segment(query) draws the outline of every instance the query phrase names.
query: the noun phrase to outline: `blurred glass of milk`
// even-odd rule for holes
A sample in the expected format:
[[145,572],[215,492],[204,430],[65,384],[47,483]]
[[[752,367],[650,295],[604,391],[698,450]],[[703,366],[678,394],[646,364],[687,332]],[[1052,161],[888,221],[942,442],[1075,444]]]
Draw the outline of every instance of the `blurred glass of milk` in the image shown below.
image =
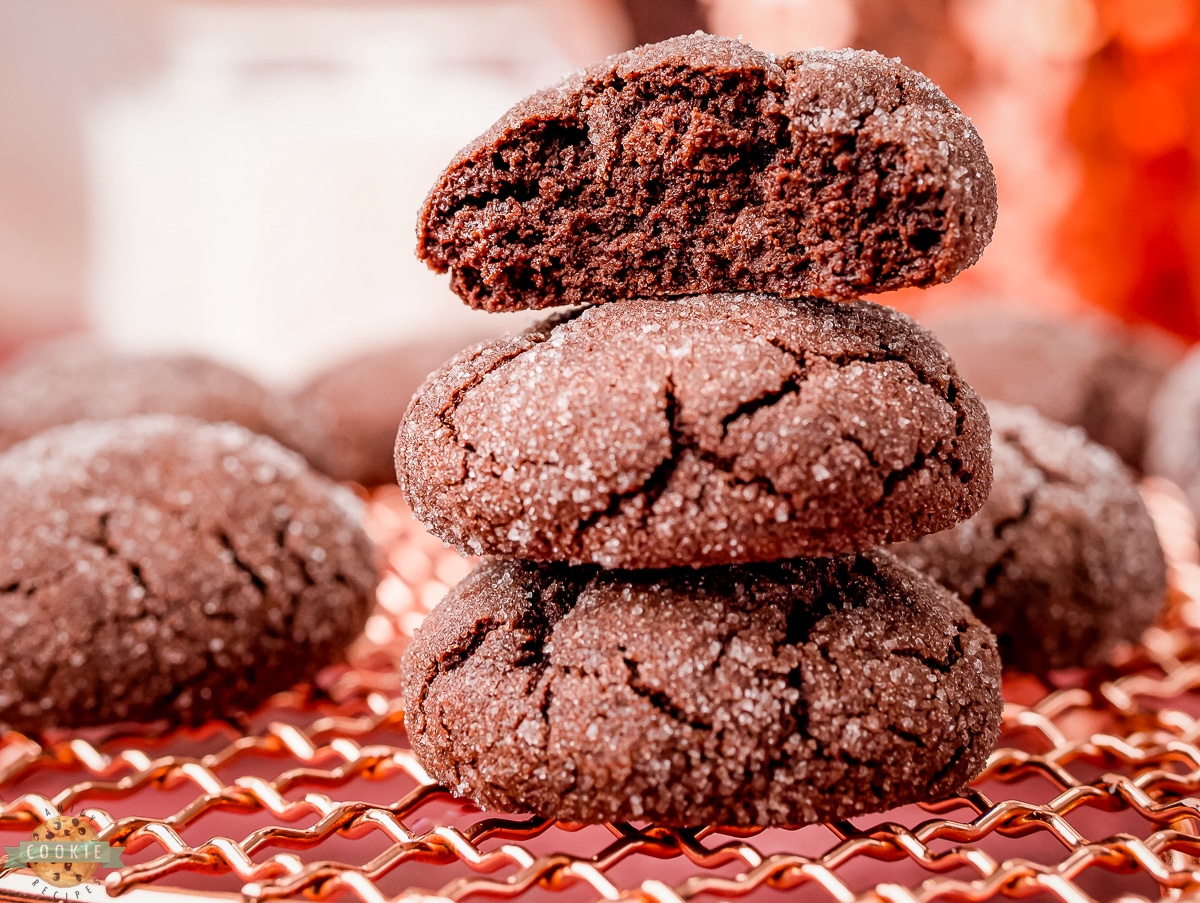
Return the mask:
[[168,13],[168,63],[161,78],[96,104],[87,123],[91,319],[106,337],[129,350],[193,350],[219,357],[275,382],[292,383],[337,358],[401,337],[414,338],[456,330],[501,332],[526,322],[469,311],[449,290],[446,276],[435,276],[414,258],[416,214],[426,192],[452,155],[521,97],[558,78],[592,48],[602,56],[621,40],[619,22],[592,22],[597,48],[564,45],[550,30],[564,26],[539,3],[454,2],[359,6],[182,6]]

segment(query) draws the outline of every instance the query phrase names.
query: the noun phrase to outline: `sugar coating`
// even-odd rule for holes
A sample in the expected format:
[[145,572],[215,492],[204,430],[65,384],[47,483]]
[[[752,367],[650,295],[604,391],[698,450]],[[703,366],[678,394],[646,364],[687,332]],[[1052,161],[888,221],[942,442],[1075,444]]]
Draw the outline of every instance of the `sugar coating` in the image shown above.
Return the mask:
[[874,52],[809,50],[775,58],[732,39],[697,33],[638,48],[588,68],[520,103],[455,158],[428,195],[418,226],[418,253],[435,271],[451,271],[451,287],[470,305],[490,310],[549,307],[629,298],[737,291],[843,299],[902,287],[947,281],[978,258],[991,237],[996,217],[996,190],[991,165],[973,126],[928,78]]
[[378,581],[372,545],[358,524],[359,504],[349,492],[311,471],[299,456],[243,428],[166,416],[145,416],[125,420],[83,422],[45,432],[0,454],[0,723],[23,731],[164,718],[185,723],[236,715],[340,659],[365,622]]
[[892,548],[899,557],[956,592],[997,635],[1004,663],[1037,673],[1052,668],[1099,665],[1119,641],[1137,641],[1164,604],[1166,592],[1165,563],[1154,526],[1128,470],[1112,452],[1087,439],[1082,430],[1051,422],[1031,409],[991,402],[994,479],[991,495],[975,517],[949,530]]
[[942,529],[973,515],[989,492],[990,460],[986,411],[936,341],[916,323],[894,310],[866,302],[787,301],[756,295],[722,295],[669,300],[633,300],[547,320],[524,335],[470,348],[433,375],[413,400],[397,439],[397,471],[412,510],[434,533],[466,552],[623,567],[697,566],[845,553]]
[[1049,419],[1083,428],[1091,439],[1114,450],[1131,468],[1142,469],[1148,434],[1148,416],[1152,401],[1170,368],[1182,357],[1182,345],[1166,334],[1148,327],[1134,328],[1096,315],[1050,316],[1038,312],[994,308],[977,310],[951,308],[922,317],[922,322],[934,332],[947,349],[963,376],[983,398],[1032,407]]
[[1001,711],[1000,666],[993,637],[958,599],[880,550],[862,555],[699,570],[618,572],[499,559],[484,560],[429,616],[402,658],[407,729],[418,759],[440,782],[489,809],[537,814],[574,822],[647,819],[662,825],[795,825],[848,817],[953,795],[980,771],[997,737]]
[[112,351],[82,340],[65,340],[29,351],[0,371],[0,451],[47,429],[81,420],[108,420],[144,414],[172,414],[212,422],[233,422],[291,445],[296,424],[289,400],[268,390],[240,372],[205,358],[188,355],[130,355]]

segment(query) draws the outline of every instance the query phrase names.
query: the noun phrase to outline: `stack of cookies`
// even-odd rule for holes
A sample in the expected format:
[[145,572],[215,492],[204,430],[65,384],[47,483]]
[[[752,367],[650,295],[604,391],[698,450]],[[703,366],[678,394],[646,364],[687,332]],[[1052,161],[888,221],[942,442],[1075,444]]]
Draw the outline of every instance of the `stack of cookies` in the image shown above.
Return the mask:
[[875,547],[943,530],[973,515],[987,496],[991,479],[989,425],[984,408],[932,335],[895,310],[850,298],[863,293],[947,280],[979,257],[995,221],[995,185],[982,145],[969,122],[926,78],[874,53],[812,51],[775,59],[736,41],[699,34],[640,48],[574,75],[518,105],[451,163],[422,211],[419,252],[470,305],[493,310],[588,304],[509,338],[469,348],[432,375],[412,401],[396,443],[398,477],[415,514],[447,542],[486,559],[439,605],[404,654],[406,714],[413,749],[433,776],[484,806],[580,822],[650,819],[662,824],[795,825],[955,795],[981,769],[998,731],[1001,704],[995,639],[954,595]]

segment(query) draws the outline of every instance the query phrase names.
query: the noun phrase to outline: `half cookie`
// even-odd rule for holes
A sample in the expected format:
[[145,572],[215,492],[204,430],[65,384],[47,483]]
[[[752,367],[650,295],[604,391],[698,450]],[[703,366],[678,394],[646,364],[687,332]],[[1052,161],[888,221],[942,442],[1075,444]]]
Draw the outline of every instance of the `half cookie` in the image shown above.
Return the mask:
[[648,819],[663,825],[800,825],[953,796],[980,772],[996,738],[1001,715],[1000,666],[993,637],[956,597],[879,550],[861,556],[784,562],[750,567],[623,573],[495,559],[482,562],[427,619],[403,658],[406,723],[415,754],[435,778],[484,807],[579,822]]
[[987,496],[991,478],[987,412],[932,335],[904,315],[879,305],[732,295],[666,300],[633,300],[548,320],[523,335],[475,347],[433,374],[414,399],[397,438],[397,471],[414,513],[438,536],[467,552],[630,568],[725,564],[847,553],[944,529],[972,515]]
[[418,253],[435,271],[452,271],[452,289],[474,308],[505,310],[600,302],[624,298],[738,291],[837,298],[946,281],[976,260],[990,239],[997,214],[993,171],[973,126],[928,78],[874,52],[815,50],[775,58],[734,40],[699,33],[637,48],[573,75],[517,105],[454,160],[431,191],[418,224]]

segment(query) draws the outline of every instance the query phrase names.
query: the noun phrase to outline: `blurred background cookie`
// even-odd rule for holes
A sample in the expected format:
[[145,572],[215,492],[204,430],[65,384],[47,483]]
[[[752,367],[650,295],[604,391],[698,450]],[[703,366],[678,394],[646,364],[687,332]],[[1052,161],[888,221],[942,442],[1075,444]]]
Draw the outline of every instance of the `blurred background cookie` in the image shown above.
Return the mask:
[[339,660],[366,622],[378,581],[372,544],[359,525],[359,505],[350,492],[310,470],[301,457],[239,426],[163,416],[81,423],[47,431],[0,454],[0,662],[0,723],[22,731],[160,719],[196,724],[210,718],[232,718]]
[[1161,385],[1150,409],[1146,458],[1146,469],[1148,473],[1170,479],[1184,491],[1194,512],[1200,512],[1200,345],[1192,350],[1182,362],[1170,372]]
[[1183,343],[1151,327],[1132,328],[1100,315],[1048,315],[1018,308],[973,306],[965,308],[938,308],[918,317],[942,341],[963,376],[983,398],[1032,407],[1051,420],[1084,428],[1089,438],[1115,451],[1126,463],[1138,470],[1142,468],[1150,403],[1167,372],[1183,354]]
[[1087,439],[1082,430],[1055,423],[1028,409],[990,402],[993,454],[993,483],[991,495],[975,517],[948,530],[890,548],[898,557],[955,591],[996,634],[1005,664],[1032,671],[1100,664],[1119,641],[1137,641],[1165,602],[1166,583],[1165,564],[1155,529],[1130,473],[1112,452]]
[[298,438],[301,451],[316,468],[338,480],[355,482],[367,487],[396,483],[395,445],[400,423],[414,393],[429,374],[474,340],[470,334],[454,338],[402,343],[345,360],[314,377],[293,396],[298,420],[302,425]]
[[63,340],[29,349],[0,370],[0,450],[50,428],[83,420],[105,420],[145,414],[172,414],[209,422],[232,422],[292,446],[297,425],[290,400],[267,389],[245,374],[212,360],[192,355],[131,355],[109,349],[94,340],[80,337]]

